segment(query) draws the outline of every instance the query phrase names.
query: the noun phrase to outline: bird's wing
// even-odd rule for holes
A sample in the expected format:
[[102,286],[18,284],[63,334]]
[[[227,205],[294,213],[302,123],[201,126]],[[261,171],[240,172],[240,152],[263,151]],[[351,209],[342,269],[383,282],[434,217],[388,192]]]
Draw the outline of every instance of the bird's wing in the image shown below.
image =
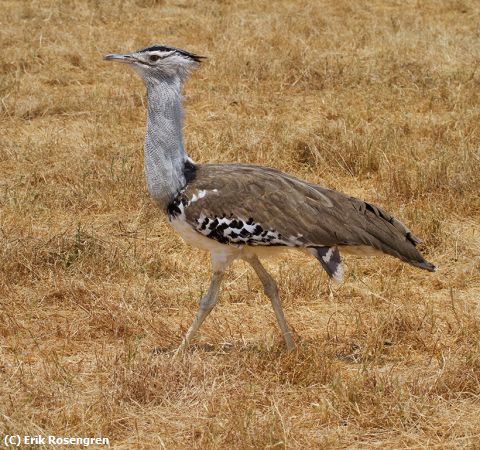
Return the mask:
[[411,263],[425,261],[415,247],[419,241],[403,224],[378,207],[329,189],[303,181],[273,169],[256,166],[233,164],[197,165],[196,176],[176,200],[183,210],[186,221],[200,233],[226,244],[271,245],[281,245],[305,247],[369,246]]

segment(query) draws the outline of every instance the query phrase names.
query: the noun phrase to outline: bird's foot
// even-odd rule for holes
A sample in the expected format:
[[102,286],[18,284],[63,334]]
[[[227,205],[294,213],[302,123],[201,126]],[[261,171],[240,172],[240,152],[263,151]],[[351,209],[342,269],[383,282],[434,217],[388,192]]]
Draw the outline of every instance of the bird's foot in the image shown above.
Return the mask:
[[183,340],[179,347],[174,351],[172,359],[178,359],[179,357],[184,355],[186,350],[188,346],[188,342],[185,341],[187,340]]
[[288,352],[292,352],[296,351],[297,348],[290,333],[284,335],[284,339],[286,347]]

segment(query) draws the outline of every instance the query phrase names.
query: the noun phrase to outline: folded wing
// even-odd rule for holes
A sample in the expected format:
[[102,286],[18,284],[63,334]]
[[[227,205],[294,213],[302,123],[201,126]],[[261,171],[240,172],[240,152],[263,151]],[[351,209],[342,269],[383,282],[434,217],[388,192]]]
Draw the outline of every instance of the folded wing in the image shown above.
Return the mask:
[[276,170],[257,166],[231,164],[199,165],[194,180],[188,184],[179,201],[185,206],[185,218],[198,232],[226,244],[267,245],[280,245],[309,248],[327,247],[370,248],[391,255],[420,268],[432,271],[436,268],[426,261],[415,247],[420,241],[406,226],[377,206],[323,187],[305,182]]

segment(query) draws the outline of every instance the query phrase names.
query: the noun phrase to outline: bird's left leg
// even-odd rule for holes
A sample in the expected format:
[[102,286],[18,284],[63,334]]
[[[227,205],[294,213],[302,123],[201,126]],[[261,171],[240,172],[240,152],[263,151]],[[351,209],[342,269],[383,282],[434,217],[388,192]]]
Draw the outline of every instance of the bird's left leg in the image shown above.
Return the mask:
[[235,258],[235,257],[229,254],[212,252],[212,265],[213,273],[209,289],[206,295],[201,300],[197,314],[186,334],[178,350],[181,350],[187,347],[195,336],[203,322],[212,310],[217,302],[218,301],[220,286],[224,276],[225,271]]

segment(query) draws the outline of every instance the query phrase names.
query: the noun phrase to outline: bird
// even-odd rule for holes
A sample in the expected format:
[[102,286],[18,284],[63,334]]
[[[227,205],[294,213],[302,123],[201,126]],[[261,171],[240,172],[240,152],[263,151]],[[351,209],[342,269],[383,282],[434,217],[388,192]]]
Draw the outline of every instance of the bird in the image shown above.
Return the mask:
[[143,81],[146,88],[147,104],[147,120],[144,147],[144,170],[148,192],[157,206],[165,213],[170,224],[188,245],[211,252],[212,275],[207,293],[200,300],[198,310],[178,349],[184,349],[189,346],[203,323],[218,301],[221,284],[227,269],[234,260],[243,260],[251,265],[272,305],[287,350],[294,351],[296,346],[284,314],[276,282],[262,264],[261,259],[277,255],[285,250],[300,251],[315,257],[332,280],[341,283],[343,275],[341,253],[370,256],[380,254],[387,254],[418,268],[433,272],[437,267],[425,259],[416,247],[421,241],[401,222],[379,206],[309,182],[269,167],[239,163],[205,164],[194,162],[188,155],[184,147],[182,89],[189,75],[200,66],[205,57],[169,45],[153,45],[133,52],[104,55],[104,60],[123,63],[133,68]]

